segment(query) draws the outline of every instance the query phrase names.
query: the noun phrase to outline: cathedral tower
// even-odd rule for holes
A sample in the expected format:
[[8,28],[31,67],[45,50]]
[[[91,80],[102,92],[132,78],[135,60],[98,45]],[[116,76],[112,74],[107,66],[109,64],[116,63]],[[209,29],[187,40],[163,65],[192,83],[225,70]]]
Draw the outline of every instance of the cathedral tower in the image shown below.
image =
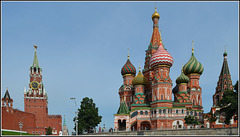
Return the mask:
[[37,133],[45,134],[45,125],[47,125],[48,109],[48,100],[47,95],[42,82],[42,69],[40,68],[37,56],[36,49],[37,51],[37,47],[36,45],[34,46],[35,50],[34,58],[32,66],[30,68],[30,78],[29,87],[28,91],[24,90],[24,108],[25,112],[29,112],[30,113],[35,114],[36,118],[36,129]]
[[200,109],[202,108],[202,90],[199,84],[199,80],[201,75],[202,74],[204,69],[201,63],[195,58],[194,53],[194,41],[192,41],[192,55],[190,59],[183,67],[183,71],[186,76],[190,79],[190,83],[189,81],[187,88],[188,86],[188,91],[190,95],[190,99],[193,104],[193,107]]
[[123,85],[119,88],[120,104],[123,100],[124,101],[126,102],[128,107],[130,107],[131,103],[132,103],[134,91],[132,83],[133,78],[135,77],[136,71],[135,67],[134,67],[130,61],[129,56],[128,54],[128,58],[127,61],[123,67],[122,66],[121,72],[123,79]]
[[230,73],[227,60],[227,55],[226,50],[223,55],[224,58],[222,68],[220,73],[219,80],[218,80],[215,94],[213,96],[213,106],[217,106],[217,104],[222,98],[224,91],[229,90],[233,90],[233,87]]
[[[153,34],[150,45],[150,47],[153,41],[153,45],[150,50],[151,52],[150,57],[151,55],[150,60],[146,59],[146,62],[150,62],[149,63],[149,68],[146,67],[146,69],[149,69],[149,71],[148,75],[145,71],[146,78],[147,76],[150,80],[151,84],[151,107],[155,108],[156,107],[172,107],[172,81],[169,76],[170,68],[171,67],[173,63],[173,59],[172,57],[164,47],[162,41],[161,36],[158,30],[158,20],[160,17],[155,8],[155,12],[152,16],[152,17],[154,23],[153,28],[154,26]],[[148,63],[144,64],[148,67]]]

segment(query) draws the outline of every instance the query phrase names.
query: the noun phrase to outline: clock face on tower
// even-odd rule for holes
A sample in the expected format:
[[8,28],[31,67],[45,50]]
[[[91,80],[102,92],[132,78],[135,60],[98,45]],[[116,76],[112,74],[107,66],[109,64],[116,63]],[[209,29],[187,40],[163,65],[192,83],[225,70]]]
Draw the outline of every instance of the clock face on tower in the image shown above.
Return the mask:
[[38,89],[39,85],[40,84],[36,81],[32,81],[31,84],[30,84],[32,89]]

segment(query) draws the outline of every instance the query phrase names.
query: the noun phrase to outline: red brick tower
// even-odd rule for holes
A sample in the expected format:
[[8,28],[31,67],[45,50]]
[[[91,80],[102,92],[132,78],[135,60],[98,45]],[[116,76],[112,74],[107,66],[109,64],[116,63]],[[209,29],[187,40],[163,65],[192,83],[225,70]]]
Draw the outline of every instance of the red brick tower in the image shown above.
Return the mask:
[[[160,17],[155,8],[155,12],[152,16],[153,24],[154,22],[153,29],[153,35],[151,39],[150,48],[151,53],[150,56],[150,61],[147,57],[145,63],[145,68],[149,70],[145,71],[145,76],[149,78],[149,81],[151,81],[151,103],[150,103],[152,108],[163,107],[172,107],[172,81],[169,76],[170,68],[171,67],[173,63],[173,59],[172,57],[164,47],[162,41],[161,36],[158,30],[158,20]],[[153,45],[151,48],[151,43],[153,43]]]
[[30,113],[35,114],[36,120],[36,125],[35,134],[45,134],[47,126],[48,108],[48,100],[47,95],[44,88],[42,81],[42,70],[39,65],[36,50],[37,50],[37,46],[35,44],[34,49],[35,47],[35,52],[34,57],[33,64],[30,68],[30,76],[29,89],[26,93],[26,89],[24,92],[24,106],[25,112],[29,112]]
[[187,87],[188,87],[188,91],[190,95],[190,99],[193,104],[193,108],[197,109],[202,110],[202,90],[200,86],[199,85],[199,81],[200,77],[203,72],[204,69],[201,63],[197,61],[197,60],[194,55],[194,50],[193,45],[194,47],[194,41],[192,41],[192,55],[190,59],[183,67],[183,71],[185,75],[189,77],[190,80]]
[[133,86],[132,83],[133,78],[135,77],[136,71],[135,67],[133,66],[129,59],[129,55],[128,53],[128,57],[127,61],[123,67],[122,66],[121,72],[123,79],[123,84],[119,89],[120,103],[120,105],[122,101],[126,101],[128,107],[130,107],[130,104],[131,106],[133,100],[132,99],[134,92]]
[[216,91],[214,95],[213,96],[213,106],[217,106],[218,101],[221,100],[223,95],[224,91],[229,90],[233,90],[233,87],[230,73],[227,60],[227,55],[226,50],[223,55],[224,59],[222,67],[220,74],[219,79],[217,83]]
[[9,95],[8,89],[7,89],[3,98],[2,99],[2,107],[5,107],[7,112],[13,112],[13,99],[10,98],[10,93]]

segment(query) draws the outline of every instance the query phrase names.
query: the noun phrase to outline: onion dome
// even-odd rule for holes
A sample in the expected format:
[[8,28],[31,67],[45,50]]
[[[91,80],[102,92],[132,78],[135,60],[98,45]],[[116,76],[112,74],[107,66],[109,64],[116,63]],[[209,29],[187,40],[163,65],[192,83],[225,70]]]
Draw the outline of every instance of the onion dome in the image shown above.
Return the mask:
[[187,75],[193,73],[197,73],[201,75],[202,74],[204,69],[201,63],[197,61],[197,60],[194,55],[194,48],[192,48],[192,55],[189,61],[184,65],[183,70],[184,74]]
[[176,94],[178,91],[179,89],[177,84],[172,90],[172,93]]
[[162,47],[162,43],[160,43],[160,45],[156,52],[153,54],[150,60],[150,66],[153,67],[159,65],[167,65],[171,67],[173,63],[173,59],[169,52],[165,50],[163,46]]
[[183,83],[188,83],[189,82],[189,78],[183,73],[183,69],[181,73],[181,74],[176,80],[177,85],[178,84]]
[[226,49],[223,55],[225,58],[227,55],[227,54]]
[[155,6],[155,11],[152,15],[152,20],[154,18],[158,18],[159,20],[160,17],[159,12],[158,14]]
[[132,81],[133,86],[138,85],[147,85],[147,79],[143,76],[141,72],[141,71],[139,66],[139,70],[138,74]]
[[123,75],[130,74],[135,76],[136,72],[136,70],[134,66],[132,64],[129,59],[129,54],[128,57],[127,61],[123,67],[122,66],[121,73]]

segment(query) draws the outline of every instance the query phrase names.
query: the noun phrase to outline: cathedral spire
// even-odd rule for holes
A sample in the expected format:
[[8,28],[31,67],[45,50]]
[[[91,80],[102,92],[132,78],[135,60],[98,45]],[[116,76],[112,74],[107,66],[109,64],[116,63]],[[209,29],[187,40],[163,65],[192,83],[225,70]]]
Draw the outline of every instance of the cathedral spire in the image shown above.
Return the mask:
[[157,9],[155,6],[155,11],[152,15],[153,25],[153,31],[150,43],[151,46],[152,44],[152,47],[156,47],[158,48],[160,44],[161,43],[162,43],[161,39],[161,35],[160,35],[159,31],[158,27],[159,28],[158,22],[160,17],[159,12],[158,14]]
[[37,49],[36,43],[34,46],[35,50],[34,58],[33,63],[33,67],[40,67],[39,64],[36,51]]
[[218,84],[217,91],[221,91],[221,92],[228,89],[231,90],[232,90],[232,86],[233,88],[232,84],[231,77],[228,65],[227,57],[227,53],[225,49],[224,55],[223,53],[224,59],[222,67],[219,78]]

